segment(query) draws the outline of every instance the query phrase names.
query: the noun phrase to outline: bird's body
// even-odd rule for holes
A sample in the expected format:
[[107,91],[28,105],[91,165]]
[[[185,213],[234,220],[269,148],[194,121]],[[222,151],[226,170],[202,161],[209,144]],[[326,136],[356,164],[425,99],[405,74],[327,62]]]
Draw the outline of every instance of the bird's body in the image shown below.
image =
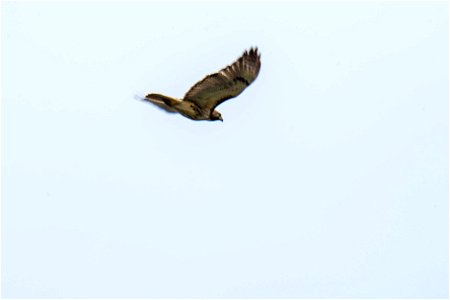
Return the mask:
[[245,52],[237,61],[218,72],[207,76],[202,80],[195,84],[186,94],[183,99],[178,99],[159,94],[151,93],[146,96],[145,100],[150,102],[167,111],[173,113],[177,112],[188,118],[195,120],[211,120],[209,121],[219,120],[223,121],[221,114],[215,108],[220,104],[229,99],[237,96],[249,85],[255,80],[259,72],[260,66],[260,56],[256,48]]

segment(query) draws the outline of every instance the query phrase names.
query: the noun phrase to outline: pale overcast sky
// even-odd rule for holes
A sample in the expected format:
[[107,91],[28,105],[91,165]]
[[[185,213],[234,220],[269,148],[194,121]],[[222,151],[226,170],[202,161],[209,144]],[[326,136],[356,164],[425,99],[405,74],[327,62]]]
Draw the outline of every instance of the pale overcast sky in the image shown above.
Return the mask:
[[[347,297],[432,298],[448,296],[448,4],[444,2],[206,2],[2,2],[2,296],[12,298],[99,297],[267,297],[326,298]],[[136,100],[134,96],[156,91],[180,98],[197,81],[231,63],[251,46],[259,46],[262,62],[260,76],[244,93],[219,107],[225,122],[195,122]]]

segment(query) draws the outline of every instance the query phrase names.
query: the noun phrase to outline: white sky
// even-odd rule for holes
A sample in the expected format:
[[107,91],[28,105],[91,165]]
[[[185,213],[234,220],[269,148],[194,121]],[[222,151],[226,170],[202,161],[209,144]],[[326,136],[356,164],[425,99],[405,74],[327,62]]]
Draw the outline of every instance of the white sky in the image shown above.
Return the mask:
[[[241,2],[219,3],[98,2],[54,3],[2,2],[2,296],[16,298],[95,297],[329,297],[448,297],[448,4],[444,2],[332,2]],[[197,81],[231,63],[249,46],[259,46],[263,63],[259,77],[244,93],[219,107],[225,122],[194,122],[133,99],[135,95],[158,92],[180,98]]]

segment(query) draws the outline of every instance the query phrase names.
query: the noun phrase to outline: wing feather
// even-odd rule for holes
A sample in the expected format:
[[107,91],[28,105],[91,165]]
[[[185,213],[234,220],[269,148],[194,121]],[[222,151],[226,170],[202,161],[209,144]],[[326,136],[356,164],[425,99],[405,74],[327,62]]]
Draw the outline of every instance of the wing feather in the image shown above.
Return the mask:
[[248,51],[245,51],[243,55],[232,64],[228,66],[216,73],[207,76],[202,80],[196,83],[186,94],[183,99],[185,101],[189,101],[195,103],[201,108],[206,109],[211,111],[220,104],[229,99],[237,96],[248,86],[255,80],[259,72],[261,63],[259,54],[257,48],[252,48]]

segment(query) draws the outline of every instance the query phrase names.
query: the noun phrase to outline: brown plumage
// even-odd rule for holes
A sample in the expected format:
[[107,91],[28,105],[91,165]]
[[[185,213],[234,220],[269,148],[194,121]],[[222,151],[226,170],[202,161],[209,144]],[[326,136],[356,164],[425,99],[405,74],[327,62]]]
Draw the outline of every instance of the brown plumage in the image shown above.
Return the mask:
[[183,99],[178,99],[159,94],[148,94],[144,100],[148,101],[169,112],[177,112],[188,118],[195,120],[208,120],[212,121],[219,120],[223,121],[221,114],[214,109],[228,99],[238,96],[241,92],[255,80],[259,72],[261,63],[259,54],[257,48],[252,48],[246,52],[232,64],[228,66],[216,73],[208,75],[202,80],[196,83],[186,94]]

